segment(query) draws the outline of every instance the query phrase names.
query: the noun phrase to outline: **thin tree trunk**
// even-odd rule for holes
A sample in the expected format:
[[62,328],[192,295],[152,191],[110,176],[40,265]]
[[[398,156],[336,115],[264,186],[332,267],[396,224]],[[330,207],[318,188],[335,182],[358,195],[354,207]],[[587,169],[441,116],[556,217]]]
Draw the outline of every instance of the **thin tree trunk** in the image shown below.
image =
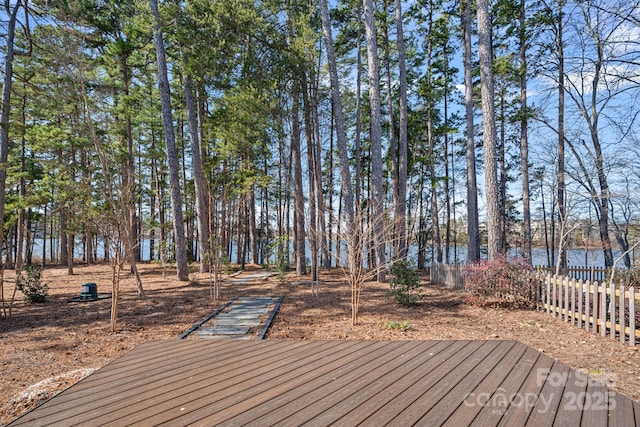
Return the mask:
[[[312,121],[314,122],[315,135],[313,147],[313,163],[315,167],[317,203],[317,212],[319,231],[318,240],[319,249],[321,254],[323,269],[328,270],[331,266],[331,261],[329,245],[327,238],[326,205],[323,188],[322,161],[322,152],[319,120],[318,103],[318,83],[319,75],[314,69],[313,77],[310,81],[312,85],[311,90]],[[320,63],[317,67],[320,68]]]
[[378,280],[384,283],[386,274],[385,269],[386,262],[383,217],[384,208],[383,197],[382,140],[380,97],[380,78],[374,13],[375,9],[372,0],[364,0],[365,24],[367,43],[367,50],[369,82],[370,112],[371,116],[370,135],[371,146],[370,151],[372,179],[372,202],[371,207],[373,214],[373,237],[375,248],[377,268],[379,269]]
[[[342,189],[341,205],[345,211],[346,223],[346,231],[347,235],[353,236],[357,235],[354,207],[354,201],[353,188],[349,166],[349,162],[346,132],[344,124],[342,105],[340,95],[340,88],[330,21],[328,8],[326,0],[320,0],[320,9],[323,31],[327,53],[327,58],[329,69],[331,85],[331,97],[337,138],[340,167],[342,181],[341,185]],[[356,153],[356,165],[360,154]],[[340,246],[340,236],[336,245]],[[356,134],[356,141],[359,139]],[[338,258],[337,263],[341,262]]]
[[478,214],[476,160],[474,130],[473,80],[472,71],[472,59],[471,55],[472,51],[471,35],[471,0],[464,0],[463,5],[462,17],[463,37],[463,54],[465,89],[466,123],[466,154],[467,176],[467,214],[468,254],[467,259],[470,264],[480,260],[480,249],[479,218]]
[[6,180],[7,176],[6,167],[8,158],[9,146],[10,113],[11,105],[11,96],[13,77],[14,44],[17,13],[22,5],[22,1],[17,1],[14,5],[8,17],[6,32],[6,51],[4,57],[4,76],[1,105],[0,122],[0,268],[2,268],[2,260],[1,253],[2,249],[6,198]]
[[[435,136],[433,118],[433,106],[431,100],[427,107],[427,129],[428,149],[429,165],[431,204],[432,243],[435,254],[435,259],[437,263],[442,263],[443,256],[438,211],[437,187],[438,181],[435,168],[436,161],[435,156]],[[427,49],[426,53],[427,59],[427,73],[426,80],[429,87],[433,87],[432,76],[432,68],[433,52],[432,37],[427,37]],[[429,1],[428,21],[427,23],[429,35],[431,33],[433,25],[433,1]]]
[[[399,184],[398,167],[398,149],[394,121],[394,109],[392,85],[391,66],[391,50],[388,25],[382,25],[384,45],[384,64],[386,76],[384,83],[386,87],[387,97],[387,112],[389,156],[391,167],[391,191],[393,196],[394,204],[397,200],[398,188]],[[399,250],[397,236],[394,235],[391,246],[393,250],[391,257],[393,258],[398,257]],[[389,6],[388,4],[389,0],[384,0],[383,9],[387,10]],[[397,233],[394,226],[394,234]]]
[[256,220],[255,197],[255,185],[252,185],[248,195],[249,199],[248,204],[249,215],[248,219],[249,223],[249,230],[251,237],[250,239],[251,243],[252,261],[255,265],[259,264],[258,239]]
[[[207,202],[207,195],[208,191],[204,177],[201,153],[198,119],[198,113],[193,93],[193,86],[190,74],[186,73],[184,79],[185,102],[187,108],[189,131],[191,143],[193,177],[195,189],[195,195],[196,215],[198,231],[198,242],[200,258],[200,272],[206,272],[210,271],[212,254],[211,253],[209,233],[209,218]],[[183,62],[186,62],[187,58],[183,56]]]
[[316,207],[317,198],[316,197],[316,180],[321,180],[321,176],[316,176],[316,169],[314,163],[314,128],[311,117],[311,108],[308,93],[309,89],[307,73],[302,72],[300,76],[302,85],[303,110],[305,125],[305,134],[307,145],[308,173],[308,180],[309,232],[309,241],[311,260],[311,271],[312,281],[318,281],[318,260],[319,256],[318,239],[318,221]]
[[179,281],[188,281],[189,272],[187,258],[183,215],[182,210],[182,196],[180,188],[179,169],[173,124],[173,116],[170,97],[170,92],[164,44],[161,28],[157,0],[150,0],[151,9],[154,19],[153,31],[158,71],[158,84],[162,108],[162,115],[165,134],[167,159],[169,167],[175,246],[175,254],[177,269],[177,277]]
[[396,234],[398,241],[398,258],[405,259],[408,253],[407,230],[406,226],[407,208],[407,185],[408,163],[408,147],[407,138],[408,132],[407,128],[408,124],[407,76],[403,28],[403,18],[401,4],[401,0],[395,0],[395,16],[397,35],[398,61],[399,75],[399,119],[398,158],[398,186],[396,194],[395,207],[395,220]]
[[[558,185],[557,192],[557,198],[560,229],[564,229],[562,225],[566,223],[566,207],[565,194],[566,190],[565,177],[565,141],[564,120],[565,104],[564,65],[563,14],[565,0],[558,0],[558,7],[556,45],[556,49],[558,60],[558,145],[557,154],[558,158],[557,173],[557,181]],[[563,244],[559,244],[560,247],[558,264],[561,270],[567,268],[567,262],[566,251]],[[564,238],[560,235],[560,239]]]
[[529,115],[527,101],[527,57],[526,14],[526,4],[525,0],[520,0],[520,42],[519,50],[520,56],[520,80],[521,102],[521,123],[520,134],[522,189],[523,195],[523,252],[526,259],[531,263],[532,261],[532,236],[531,223],[530,200],[529,163],[528,126]]
[[[59,214],[59,228],[58,233],[59,239],[58,243],[60,250],[60,265],[64,266],[68,266],[69,260],[68,247],[66,238],[67,228],[67,218],[68,214],[64,208],[61,208]],[[7,249],[7,255],[9,252]]]
[[294,194],[295,204],[294,215],[295,227],[296,275],[306,275],[305,246],[304,195],[301,160],[300,135],[299,98],[298,81],[293,82],[294,87],[292,95],[292,120],[291,143],[291,149],[294,174]]
[[507,174],[506,157],[506,90],[504,87],[504,81],[501,80],[499,107],[500,127],[497,158],[499,171],[500,171],[498,179],[499,187],[499,206],[500,234],[501,238],[500,243],[500,253],[506,253],[507,249],[506,235],[507,217],[506,219],[507,196],[507,182],[508,178]]

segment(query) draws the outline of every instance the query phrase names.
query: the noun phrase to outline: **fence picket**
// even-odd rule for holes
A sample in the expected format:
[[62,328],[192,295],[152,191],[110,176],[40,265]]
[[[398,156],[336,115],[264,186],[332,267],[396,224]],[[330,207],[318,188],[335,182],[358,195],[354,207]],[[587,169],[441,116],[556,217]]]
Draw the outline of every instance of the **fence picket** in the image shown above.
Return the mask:
[[631,346],[635,345],[635,291],[634,293],[635,288],[632,286],[630,286],[629,291],[629,330],[630,328],[629,334],[630,338],[629,342]]
[[558,283],[557,303],[558,305],[558,313],[557,317],[561,320],[562,320],[563,310],[563,294],[564,276],[560,276]]
[[569,277],[565,277],[562,283],[563,283],[564,293],[564,320],[565,322],[569,322],[569,306],[570,308],[569,300],[569,296],[570,294],[569,289],[570,283],[570,279]]
[[[602,282],[567,276],[559,276],[538,267],[535,281],[527,296],[540,311],[590,332],[615,339],[618,332],[621,343],[628,341],[629,345],[635,345],[640,334],[636,329],[636,317],[637,308],[640,304],[640,296],[632,285],[628,289],[623,285],[608,284],[603,280]],[[457,265],[451,266],[433,263],[430,269],[432,283],[443,285],[451,289],[458,290],[464,289],[463,270],[464,266]],[[507,291],[503,297],[508,297],[514,293]],[[510,284],[509,290],[516,291]],[[593,274],[587,275],[592,278]]]
[[578,284],[577,295],[578,301],[576,325],[578,328],[582,328],[583,312],[584,287],[584,283],[582,279],[579,279]]
[[602,307],[600,303],[600,285],[598,282],[594,282],[593,287],[593,324],[592,331],[595,335],[598,333],[598,329],[600,326],[600,314]]
[[[625,341],[626,330],[625,332],[627,322],[626,321],[625,300],[624,295],[625,297],[625,290],[624,285],[620,285],[619,292],[620,292],[619,299],[619,321],[620,329],[619,327],[620,335],[620,340],[623,344]],[[614,297],[615,299],[615,294]]]
[[615,284],[611,283],[610,286],[609,309],[609,316],[610,338],[615,340],[616,326],[615,328],[616,322],[616,307],[615,288]]
[[552,276],[548,274],[547,277],[547,286],[545,286],[545,290],[546,310],[546,314],[548,315],[550,314],[551,298],[551,286],[552,280],[551,278]]
[[591,282],[587,280],[586,284],[585,301],[585,316],[584,329],[589,332],[590,326],[590,315],[591,293]]
[[600,287],[600,301],[601,305],[599,319],[600,317],[601,330],[600,332],[602,337],[606,336],[606,332],[607,308],[607,297],[606,284],[602,283]]

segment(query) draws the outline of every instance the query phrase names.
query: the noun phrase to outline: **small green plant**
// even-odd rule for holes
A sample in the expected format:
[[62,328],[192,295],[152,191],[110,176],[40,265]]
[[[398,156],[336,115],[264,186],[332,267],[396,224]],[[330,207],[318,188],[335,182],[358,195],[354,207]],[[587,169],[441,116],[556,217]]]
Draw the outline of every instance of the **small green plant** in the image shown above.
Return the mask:
[[384,328],[390,330],[399,330],[403,332],[405,332],[411,329],[411,326],[408,321],[385,321],[383,324]]
[[34,266],[27,266],[25,269],[26,275],[19,276],[17,283],[17,287],[24,295],[25,302],[30,303],[45,303],[48,293],[48,287],[46,283],[42,283],[41,278],[41,268]]
[[287,235],[283,235],[269,243],[269,251],[275,254],[275,267],[279,277],[280,281],[284,281],[285,274],[289,267],[288,252],[284,249],[288,246],[289,239]]
[[422,297],[419,292],[422,285],[420,281],[420,276],[412,264],[405,260],[401,260],[394,263],[391,269],[391,274],[390,291],[397,303],[404,305],[414,305],[421,301]]

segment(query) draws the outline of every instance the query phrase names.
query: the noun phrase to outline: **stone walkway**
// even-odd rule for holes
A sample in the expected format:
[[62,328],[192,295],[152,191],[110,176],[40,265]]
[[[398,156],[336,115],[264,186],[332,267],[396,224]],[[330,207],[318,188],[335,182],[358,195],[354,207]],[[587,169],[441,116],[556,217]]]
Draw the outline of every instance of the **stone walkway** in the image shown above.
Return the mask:
[[196,331],[196,336],[199,338],[216,339],[260,339],[259,335],[263,327],[267,326],[267,322],[272,318],[271,313],[275,310],[280,299],[276,297],[243,297],[235,301],[222,312],[215,316],[212,320]]

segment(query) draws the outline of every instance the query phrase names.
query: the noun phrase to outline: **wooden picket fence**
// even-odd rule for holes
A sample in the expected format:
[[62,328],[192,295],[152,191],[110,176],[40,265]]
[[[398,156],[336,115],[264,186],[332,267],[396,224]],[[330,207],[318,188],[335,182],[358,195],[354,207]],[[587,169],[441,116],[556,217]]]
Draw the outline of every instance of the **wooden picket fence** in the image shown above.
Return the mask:
[[637,316],[640,310],[640,294],[633,286],[627,287],[620,285],[585,281],[563,276],[547,275],[540,281],[541,289],[539,307],[548,314],[591,332],[629,343],[631,346],[640,341],[640,333]]
[[[609,285],[603,281],[591,281],[573,277],[551,275],[539,269],[533,280],[533,285],[527,297],[539,310],[585,330],[625,342],[632,346],[640,342],[640,291],[634,287],[614,284]],[[447,265],[433,263],[430,268],[430,282],[455,290],[464,290],[464,265]]]
[[[607,276],[611,270],[610,268],[596,267],[570,266],[563,270],[562,274],[572,278],[585,280],[602,282],[606,280]],[[534,266],[533,268],[537,271],[545,272],[548,274],[554,274],[556,270],[555,267],[541,266]]]
[[463,272],[465,265],[458,264],[452,265],[432,263],[430,267],[430,282],[436,284],[441,285],[454,290],[464,290],[464,285]]

